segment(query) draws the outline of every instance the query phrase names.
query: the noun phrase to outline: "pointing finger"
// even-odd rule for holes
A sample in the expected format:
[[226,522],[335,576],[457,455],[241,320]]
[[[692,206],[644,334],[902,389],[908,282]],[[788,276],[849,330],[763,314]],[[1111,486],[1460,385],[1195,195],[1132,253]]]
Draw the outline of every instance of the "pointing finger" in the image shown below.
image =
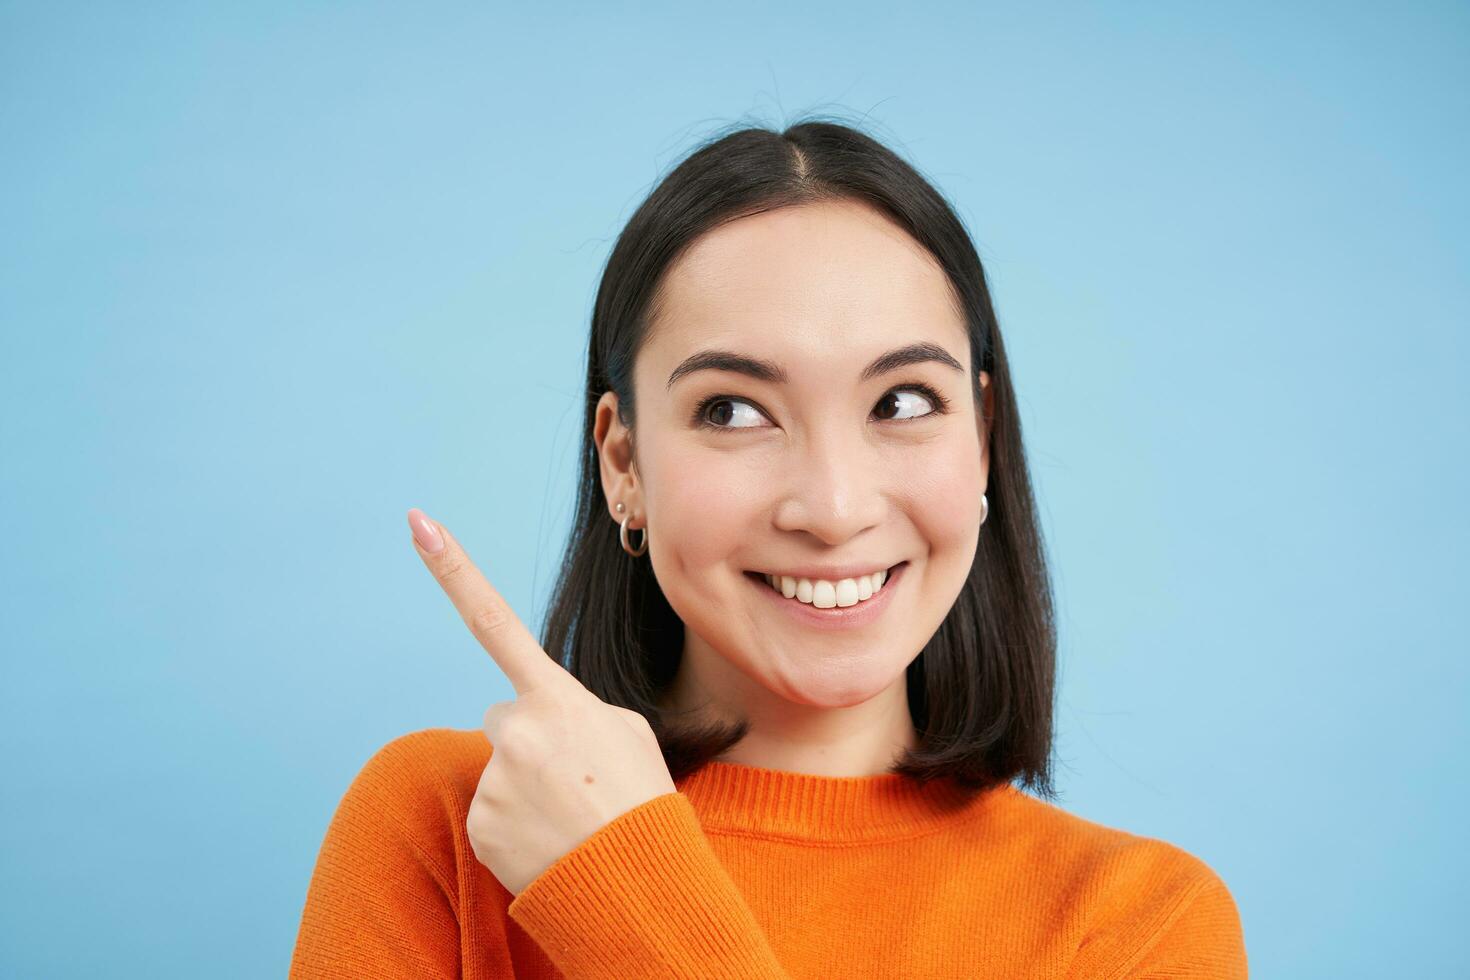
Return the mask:
[[498,592],[493,588],[452,535],[418,508],[407,511],[415,548],[459,612],[471,632],[505,674],[518,696],[536,688],[568,681],[580,685],[572,675],[550,657]]

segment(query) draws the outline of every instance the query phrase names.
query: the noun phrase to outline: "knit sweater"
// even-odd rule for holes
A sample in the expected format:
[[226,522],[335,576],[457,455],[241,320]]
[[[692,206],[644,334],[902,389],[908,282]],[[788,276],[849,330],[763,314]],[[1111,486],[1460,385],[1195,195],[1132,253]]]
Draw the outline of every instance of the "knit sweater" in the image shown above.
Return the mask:
[[1029,978],[1246,978],[1246,959],[1238,910],[1224,883],[1203,861],[1168,843],[1089,822],[1007,784],[970,797],[944,780],[922,784],[892,773],[861,777],[825,777],[716,761],[679,781],[676,788],[615,818],[555,862],[514,898],[473,854],[466,828],[467,813],[492,749],[479,729],[432,728],[397,737],[375,753],[352,781],[330,822],[309,884],[290,970],[292,980],[336,978],[574,978],[588,980],[643,978]]

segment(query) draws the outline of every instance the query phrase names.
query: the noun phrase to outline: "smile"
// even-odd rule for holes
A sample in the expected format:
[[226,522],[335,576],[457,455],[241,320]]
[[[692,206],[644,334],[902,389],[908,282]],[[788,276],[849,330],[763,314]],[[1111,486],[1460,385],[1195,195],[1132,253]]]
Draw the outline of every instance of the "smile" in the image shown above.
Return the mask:
[[889,605],[909,563],[905,561],[871,575],[835,582],[785,577],[772,578],[763,573],[748,571],[743,574],[778,609],[796,618],[799,623],[824,628],[852,628],[871,622]]

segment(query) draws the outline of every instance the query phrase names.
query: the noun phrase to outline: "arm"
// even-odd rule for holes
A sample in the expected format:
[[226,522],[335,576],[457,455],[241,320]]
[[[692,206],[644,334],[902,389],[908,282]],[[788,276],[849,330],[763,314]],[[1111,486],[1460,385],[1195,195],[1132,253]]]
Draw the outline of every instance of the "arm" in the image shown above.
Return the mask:
[[620,980],[627,977],[789,980],[745,900],[711,848],[687,797],[677,792],[656,797],[615,818],[533,880],[509,905],[508,915],[535,939],[559,970],[573,980]]
[[1159,936],[1158,940],[1124,976],[1138,980],[1149,978],[1198,978],[1212,980],[1244,980],[1248,977],[1246,954],[1238,911],[1232,897],[1220,878],[1212,876],[1197,889]]
[[744,899],[710,847],[689,800],[677,791],[653,729],[641,713],[602,701],[545,649],[473,563],[449,530],[415,508],[408,512],[413,544],[478,641],[510,681],[517,697],[490,705],[482,726],[491,755],[479,772],[464,821],[471,851],[514,899],[505,911],[565,975],[581,980],[630,977],[773,978],[785,976]]
[[1185,872],[1154,884],[1115,904],[1101,926],[1084,943],[1068,974],[1078,980],[1244,980],[1248,976],[1245,946],[1237,906],[1223,881],[1208,866],[1185,854]]
[[[432,796],[407,791],[423,778],[423,762],[415,771],[406,739],[397,739],[380,749],[365,765],[345,793],[329,825],[309,885],[289,973],[291,980],[332,980],[362,977],[443,980],[461,976],[459,911],[455,871],[409,831],[408,808],[433,809]],[[511,976],[508,957],[504,976]]]

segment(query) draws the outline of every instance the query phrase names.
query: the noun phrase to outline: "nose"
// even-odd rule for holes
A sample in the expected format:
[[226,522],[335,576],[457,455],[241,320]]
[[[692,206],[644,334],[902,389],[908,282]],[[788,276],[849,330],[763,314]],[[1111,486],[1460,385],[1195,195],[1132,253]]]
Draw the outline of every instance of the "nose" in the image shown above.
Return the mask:
[[881,522],[884,511],[882,460],[862,438],[851,433],[818,435],[791,448],[790,482],[777,510],[776,525],[783,530],[807,532],[829,546],[837,546]]

